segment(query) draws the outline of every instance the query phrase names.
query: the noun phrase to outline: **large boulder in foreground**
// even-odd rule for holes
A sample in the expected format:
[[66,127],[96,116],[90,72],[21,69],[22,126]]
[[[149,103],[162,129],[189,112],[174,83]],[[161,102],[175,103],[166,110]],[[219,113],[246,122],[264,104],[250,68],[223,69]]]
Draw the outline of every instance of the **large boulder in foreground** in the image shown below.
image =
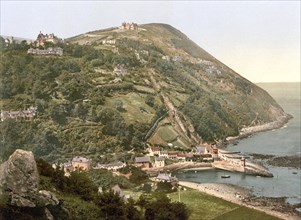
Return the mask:
[[44,208],[58,205],[59,201],[54,194],[48,191],[44,190],[39,191],[39,176],[36,163],[32,152],[22,150],[18,149],[11,155],[7,161],[0,165],[0,197],[6,198],[6,202],[10,207],[25,208]]
[[30,193],[36,193],[38,189],[39,180],[39,176],[35,160],[32,152],[22,150],[18,149],[11,155],[7,161],[0,165],[0,191],[7,191],[21,196]]

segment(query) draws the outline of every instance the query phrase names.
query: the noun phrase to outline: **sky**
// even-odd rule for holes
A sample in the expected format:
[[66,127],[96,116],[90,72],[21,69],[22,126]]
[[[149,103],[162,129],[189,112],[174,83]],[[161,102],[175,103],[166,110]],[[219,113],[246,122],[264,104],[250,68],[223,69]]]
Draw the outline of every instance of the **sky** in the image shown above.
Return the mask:
[[1,0],[1,22],[0,31],[1,35],[21,37],[35,39],[40,30],[44,33],[53,33],[59,37],[66,38],[90,31],[111,27],[119,26],[122,22],[135,22],[139,24],[152,23],[168,23],[182,32],[204,49],[225,64],[247,79],[253,82],[300,82],[300,0],[292,1],[175,1],[41,1],[15,1]]

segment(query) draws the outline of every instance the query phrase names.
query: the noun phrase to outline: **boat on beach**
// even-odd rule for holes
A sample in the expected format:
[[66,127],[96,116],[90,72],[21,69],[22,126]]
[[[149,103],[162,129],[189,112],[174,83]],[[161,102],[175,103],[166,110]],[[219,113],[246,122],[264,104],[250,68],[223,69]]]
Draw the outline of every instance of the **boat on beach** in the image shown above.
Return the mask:
[[222,175],[221,178],[230,178],[230,175]]

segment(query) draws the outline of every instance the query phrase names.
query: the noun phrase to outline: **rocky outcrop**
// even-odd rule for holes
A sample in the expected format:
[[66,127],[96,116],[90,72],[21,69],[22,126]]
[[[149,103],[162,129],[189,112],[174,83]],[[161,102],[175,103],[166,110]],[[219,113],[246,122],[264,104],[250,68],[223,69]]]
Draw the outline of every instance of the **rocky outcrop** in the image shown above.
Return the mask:
[[[47,212],[45,207],[57,206],[59,202],[55,195],[49,191],[43,190],[39,191],[38,187],[39,185],[39,176],[35,160],[32,152],[22,150],[18,149],[11,155],[7,161],[0,165],[0,196],[7,198],[7,203],[10,207],[23,208],[45,208],[47,216],[50,216],[49,209]],[[51,219],[51,216],[46,218]]]

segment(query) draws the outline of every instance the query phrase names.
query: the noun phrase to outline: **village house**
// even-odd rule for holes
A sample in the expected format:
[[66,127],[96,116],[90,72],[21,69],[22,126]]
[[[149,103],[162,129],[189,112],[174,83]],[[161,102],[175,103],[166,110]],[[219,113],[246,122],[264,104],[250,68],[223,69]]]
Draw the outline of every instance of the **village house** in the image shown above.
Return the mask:
[[192,160],[194,162],[203,162],[203,158],[202,155],[200,155],[194,154]]
[[161,173],[159,173],[157,177],[155,179],[156,182],[168,182],[172,184],[173,184],[173,185],[178,183],[178,179],[176,177],[172,177],[171,174]]
[[159,147],[150,147],[148,148],[149,152],[149,156],[158,156],[159,155],[161,150],[160,149]]
[[88,159],[84,157],[77,156],[73,158],[71,162],[74,169],[74,170],[76,169],[80,169],[85,170],[85,171],[90,169],[91,167],[92,160],[90,159]]
[[99,164],[99,163],[94,167],[92,168],[97,169],[105,169],[114,171],[118,171],[117,170],[122,168],[126,166],[126,164],[120,161],[116,162],[107,164]]
[[164,167],[165,165],[165,158],[159,157],[155,157],[154,167]]
[[192,154],[186,154],[185,157],[186,162],[193,162],[194,155]]
[[34,49],[32,48],[28,49],[27,53],[29,54],[38,55],[47,55],[62,56],[63,54],[63,49],[59,47],[55,47],[55,48],[50,47],[44,50],[40,49]]
[[138,24],[136,23],[131,22],[133,23],[129,23],[123,22],[121,26],[120,25],[119,29],[126,30],[138,30]]
[[49,42],[53,44],[61,43],[65,43],[64,42],[61,38],[59,38],[52,33],[53,34],[43,34],[40,30],[40,32],[37,37],[36,41],[34,43],[36,44],[34,45],[38,47],[40,46],[44,46],[45,42]]
[[168,154],[168,159],[177,159],[177,155],[178,153],[177,152],[173,152],[169,151]]
[[1,110],[0,117],[2,122],[3,121],[8,119],[12,119],[18,121],[32,121],[34,117],[35,115],[36,117],[37,107],[31,107],[25,110],[13,111],[5,111]]
[[214,159],[218,158],[218,149],[215,145],[211,145],[207,144],[205,145],[206,151],[205,149],[205,154],[211,154]]
[[135,166],[140,167],[143,169],[146,168],[150,168],[151,166],[151,164],[150,157],[146,157],[148,156],[144,157],[136,157],[135,160]]
[[186,159],[186,154],[181,153],[177,153],[177,159],[181,161],[185,161]]
[[125,76],[127,73],[127,69],[125,65],[123,64],[118,64],[114,67],[114,71],[113,72],[118,76]]
[[64,171],[65,175],[65,176],[69,176],[71,171],[72,173],[74,171],[74,167],[72,165],[71,161],[69,161],[67,162],[62,164],[62,167]]
[[114,39],[105,39],[107,40],[103,40],[102,43],[104,45],[115,45],[116,44],[116,40]]
[[159,157],[168,158],[168,151],[160,151],[159,153]]
[[197,146],[195,149],[195,153],[200,155],[201,154],[205,154],[206,148],[205,146]]

